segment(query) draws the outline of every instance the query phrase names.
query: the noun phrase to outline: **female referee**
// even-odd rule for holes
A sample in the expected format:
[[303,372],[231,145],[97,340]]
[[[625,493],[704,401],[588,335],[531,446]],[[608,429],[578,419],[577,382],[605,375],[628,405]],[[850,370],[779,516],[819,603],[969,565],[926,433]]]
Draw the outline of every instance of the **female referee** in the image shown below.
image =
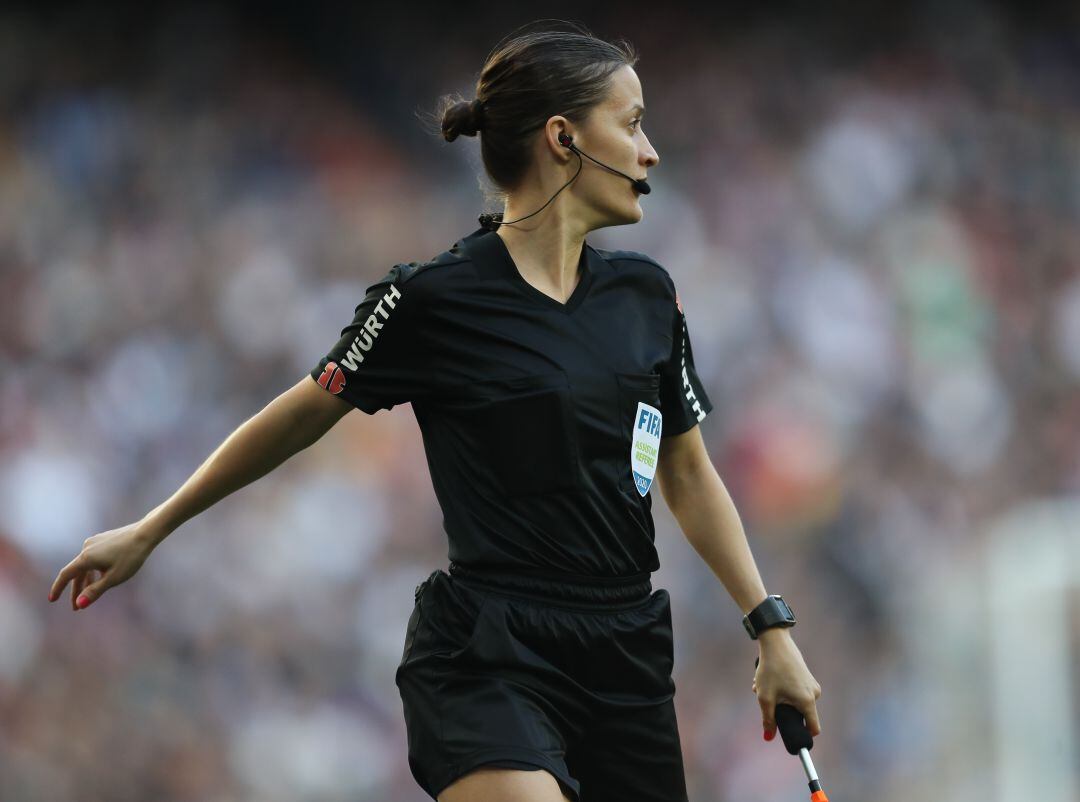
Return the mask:
[[438,802],[675,802],[688,799],[674,705],[672,622],[668,592],[651,588],[650,574],[659,568],[651,512],[653,478],[688,539],[741,607],[748,634],[758,641],[760,662],[753,680],[768,741],[775,733],[774,706],[784,700],[802,711],[812,736],[820,733],[815,702],[821,691],[791,637],[792,616],[780,597],[767,596],[732,501],[706,453],[697,425],[713,407],[696,373],[683,310],[669,272],[643,253],[594,249],[584,241],[590,230],[640,221],[647,170],[660,162],[641,126],[644,104],[631,45],[609,43],[577,30],[518,33],[498,45],[482,69],[474,102],[444,101],[441,128],[445,140],[480,133],[484,168],[505,199],[503,216],[483,216],[481,227],[426,263],[397,264],[371,288],[338,342],[307,376],[234,432],[172,497],[135,524],[95,535],[53,581],[51,602],[71,580],[73,609],[84,607],[134,574],[157,544],[182,523],[316,441],[354,406],[369,414],[410,401],[418,421],[449,544],[449,573],[437,569],[418,585],[396,676],[407,726],[409,767],[421,788]]

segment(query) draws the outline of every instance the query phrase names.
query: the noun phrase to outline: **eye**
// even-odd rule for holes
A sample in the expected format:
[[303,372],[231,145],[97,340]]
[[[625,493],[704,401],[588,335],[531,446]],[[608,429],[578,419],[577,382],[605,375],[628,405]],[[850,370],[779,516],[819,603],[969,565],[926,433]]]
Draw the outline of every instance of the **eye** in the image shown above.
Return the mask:
[[629,124],[632,128],[636,126],[641,122],[641,118],[639,117],[640,118],[636,118]]

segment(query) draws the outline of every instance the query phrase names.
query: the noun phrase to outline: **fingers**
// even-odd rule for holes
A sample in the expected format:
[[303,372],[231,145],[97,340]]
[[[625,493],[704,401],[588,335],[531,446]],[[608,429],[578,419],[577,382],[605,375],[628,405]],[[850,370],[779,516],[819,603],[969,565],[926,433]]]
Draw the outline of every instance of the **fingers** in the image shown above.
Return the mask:
[[77,603],[78,598],[86,587],[97,578],[97,571],[93,570],[89,570],[82,573],[73,581],[72,586],[71,599],[72,609],[76,611],[80,609]]
[[[775,717],[775,709],[779,701],[760,695],[758,700],[762,711],[763,738],[767,741],[771,741],[775,738],[777,731],[777,725]],[[807,730],[812,737],[818,737],[822,731],[819,714],[814,700],[805,700],[799,703],[788,702],[802,714]]]
[[805,719],[807,728],[813,737],[817,737],[821,732],[820,722],[815,703],[811,702],[799,707],[799,709]]
[[50,602],[54,601],[59,598],[68,582],[87,569],[85,554],[81,553],[66,566],[61,570],[50,589],[49,596]]
[[[95,594],[91,595],[86,594],[87,586],[96,587],[92,584],[103,566],[94,564],[100,560],[93,560],[85,549],[62,569],[53,583],[49,592],[49,601],[54,602],[62,595],[67,584],[71,581],[71,599],[72,609],[76,611],[85,607],[105,590],[109,585],[102,586],[100,580],[96,585],[97,589]],[[80,598],[84,599],[84,603],[79,605]]]
[[813,737],[817,737],[821,733],[820,716],[817,709],[816,701],[821,695],[821,688],[820,684],[815,684],[813,699],[806,702],[806,707],[803,714],[810,732]]
[[[819,714],[813,702],[794,703],[789,701],[788,704],[797,709],[805,721],[806,729],[813,738],[820,735],[822,731]],[[777,702],[769,705],[766,711],[766,705],[762,705],[763,715],[763,726],[765,730],[765,740],[771,741],[776,734],[775,709]]]
[[111,577],[110,573],[106,573],[100,579],[84,588],[79,597],[77,603],[84,601],[80,606],[81,609],[85,609],[104,593],[111,585]]
[[76,599],[86,582],[87,573],[83,572],[74,577],[71,583],[70,600],[72,610],[77,611]]
[[758,699],[762,712],[762,717],[763,735],[765,741],[772,741],[776,734],[775,709],[775,700],[760,696]]

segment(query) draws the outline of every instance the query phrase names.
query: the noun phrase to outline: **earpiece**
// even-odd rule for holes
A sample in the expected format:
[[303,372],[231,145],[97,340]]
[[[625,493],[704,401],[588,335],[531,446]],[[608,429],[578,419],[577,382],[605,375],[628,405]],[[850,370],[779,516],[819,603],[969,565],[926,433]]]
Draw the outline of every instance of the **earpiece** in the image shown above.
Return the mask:
[[560,132],[558,135],[558,139],[559,143],[567,147],[571,146],[573,141],[571,136],[570,136],[564,132]]

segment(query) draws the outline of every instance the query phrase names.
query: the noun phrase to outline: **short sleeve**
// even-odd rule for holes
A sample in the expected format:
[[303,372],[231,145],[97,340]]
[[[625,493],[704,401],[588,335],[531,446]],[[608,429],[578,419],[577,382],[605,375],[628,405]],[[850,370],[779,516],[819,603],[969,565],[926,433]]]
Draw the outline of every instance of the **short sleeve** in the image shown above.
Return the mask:
[[311,377],[327,391],[340,396],[356,407],[369,414],[410,401],[426,393],[425,369],[421,344],[422,303],[413,282],[404,282],[400,265],[395,265],[384,277],[368,288],[364,299],[355,309],[354,319],[343,329],[339,340],[310,373]]
[[662,438],[686,432],[713,410],[713,406],[696,371],[686,318],[677,291],[672,287],[675,299],[671,302],[672,324],[672,352],[660,370],[660,400],[663,417]]

